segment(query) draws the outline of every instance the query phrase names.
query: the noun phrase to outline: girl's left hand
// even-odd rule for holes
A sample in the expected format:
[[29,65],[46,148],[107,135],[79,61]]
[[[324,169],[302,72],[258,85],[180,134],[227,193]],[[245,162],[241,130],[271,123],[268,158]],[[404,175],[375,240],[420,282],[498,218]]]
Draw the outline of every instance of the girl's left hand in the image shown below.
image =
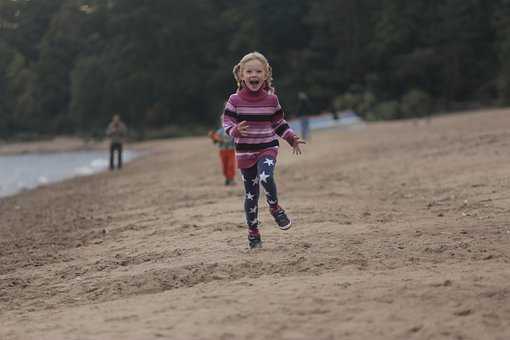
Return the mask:
[[293,150],[293,154],[298,155],[302,153],[301,149],[300,148],[300,144],[306,144],[306,142],[299,137],[296,137],[292,146]]

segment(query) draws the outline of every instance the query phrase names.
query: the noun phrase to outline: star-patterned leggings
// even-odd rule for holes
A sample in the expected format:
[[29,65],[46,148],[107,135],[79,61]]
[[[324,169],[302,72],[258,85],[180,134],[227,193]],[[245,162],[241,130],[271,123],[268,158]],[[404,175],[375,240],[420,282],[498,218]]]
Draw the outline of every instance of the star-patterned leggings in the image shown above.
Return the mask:
[[276,161],[274,157],[266,156],[258,160],[256,164],[249,168],[241,169],[245,190],[245,202],[244,206],[245,210],[247,223],[250,229],[257,228],[259,224],[258,217],[258,205],[260,188],[259,183],[262,185],[266,193],[266,199],[270,207],[273,208],[278,205],[277,192],[273,174]]

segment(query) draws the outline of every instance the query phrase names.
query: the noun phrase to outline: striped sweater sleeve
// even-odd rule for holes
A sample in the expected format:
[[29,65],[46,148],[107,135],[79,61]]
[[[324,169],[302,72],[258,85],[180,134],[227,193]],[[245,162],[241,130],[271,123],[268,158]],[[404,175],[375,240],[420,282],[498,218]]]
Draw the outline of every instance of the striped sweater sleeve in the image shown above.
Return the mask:
[[225,105],[224,111],[222,117],[223,122],[223,126],[225,133],[232,137],[238,137],[237,125],[239,121],[238,120],[238,116],[235,108],[231,101],[231,98],[229,98]]
[[291,146],[294,145],[295,139],[296,141],[297,136],[293,130],[292,130],[287,122],[284,118],[284,113],[282,108],[277,98],[276,99],[276,103],[275,112],[272,118],[272,127],[276,134],[287,141]]

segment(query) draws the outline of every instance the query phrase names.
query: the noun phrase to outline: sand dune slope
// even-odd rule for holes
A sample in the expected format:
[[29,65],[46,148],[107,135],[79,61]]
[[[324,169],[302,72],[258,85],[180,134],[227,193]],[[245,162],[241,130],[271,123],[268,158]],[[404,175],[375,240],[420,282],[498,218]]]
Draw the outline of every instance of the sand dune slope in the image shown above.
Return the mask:
[[0,200],[0,339],[474,339],[510,339],[510,111],[497,110],[438,117],[429,124],[405,122],[371,124],[361,130],[332,130],[316,132],[300,158],[292,155],[288,146],[281,146],[276,175],[281,202],[296,223],[287,233],[276,229],[262,200],[260,205],[264,249],[248,250],[242,210],[242,186],[224,188],[216,150],[205,137],[147,143],[136,147],[146,149],[147,155],[127,165],[123,171],[74,179]]

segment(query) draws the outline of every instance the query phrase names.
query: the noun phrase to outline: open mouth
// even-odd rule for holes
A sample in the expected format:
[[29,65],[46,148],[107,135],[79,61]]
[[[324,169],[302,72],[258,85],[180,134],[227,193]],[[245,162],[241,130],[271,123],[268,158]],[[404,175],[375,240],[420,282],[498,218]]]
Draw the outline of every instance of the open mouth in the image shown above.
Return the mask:
[[260,82],[259,80],[253,79],[254,80],[249,80],[249,84],[254,87],[258,86]]

